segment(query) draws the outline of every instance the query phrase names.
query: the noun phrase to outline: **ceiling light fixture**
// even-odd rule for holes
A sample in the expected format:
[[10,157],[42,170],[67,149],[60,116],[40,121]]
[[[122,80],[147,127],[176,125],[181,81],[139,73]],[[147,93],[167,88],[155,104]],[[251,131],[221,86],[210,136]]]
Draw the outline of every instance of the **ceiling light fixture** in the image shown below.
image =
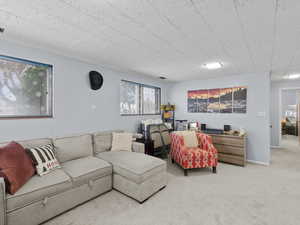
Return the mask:
[[300,78],[300,74],[288,74],[290,75],[285,75],[284,78],[287,79],[295,79]]
[[219,62],[213,62],[204,64],[203,65],[202,67],[210,70],[218,69],[224,66],[223,65],[223,64]]

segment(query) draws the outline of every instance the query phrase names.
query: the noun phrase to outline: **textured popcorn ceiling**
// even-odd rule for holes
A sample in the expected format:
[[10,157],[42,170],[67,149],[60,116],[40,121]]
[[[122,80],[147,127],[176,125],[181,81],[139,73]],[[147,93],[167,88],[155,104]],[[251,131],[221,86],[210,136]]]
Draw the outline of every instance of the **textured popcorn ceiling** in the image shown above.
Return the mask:
[[[123,70],[133,71],[153,76],[165,76],[171,80],[182,80],[217,77],[238,74],[267,72],[272,74],[272,79],[280,79],[284,74],[300,72],[300,0],[294,0],[126,0],[0,0],[0,26],[7,28],[4,34],[0,34],[0,38],[44,49],[92,63],[96,63]],[[213,71],[204,70],[201,65],[211,61],[220,61],[224,63],[224,68]]]

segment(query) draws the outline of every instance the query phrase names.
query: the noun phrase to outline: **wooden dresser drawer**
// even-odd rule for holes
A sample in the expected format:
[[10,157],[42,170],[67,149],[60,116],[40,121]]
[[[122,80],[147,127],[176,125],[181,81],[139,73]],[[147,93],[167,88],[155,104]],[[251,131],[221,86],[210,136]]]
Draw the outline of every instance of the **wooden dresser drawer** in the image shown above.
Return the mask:
[[236,146],[232,146],[220,144],[214,144],[215,147],[218,151],[218,153],[224,153],[228,154],[244,156],[244,148],[242,147]]
[[229,163],[237,165],[244,166],[245,164],[245,160],[243,156],[231,155],[219,153],[218,156],[218,161],[223,162]]
[[219,161],[237,165],[243,166],[245,165],[246,153],[246,142],[247,138],[246,136],[242,137],[232,135],[224,134],[211,134],[213,144],[218,151],[218,159]]
[[212,136],[213,143],[216,144],[220,144],[234,146],[244,147],[244,139],[242,138],[231,137],[219,136]]

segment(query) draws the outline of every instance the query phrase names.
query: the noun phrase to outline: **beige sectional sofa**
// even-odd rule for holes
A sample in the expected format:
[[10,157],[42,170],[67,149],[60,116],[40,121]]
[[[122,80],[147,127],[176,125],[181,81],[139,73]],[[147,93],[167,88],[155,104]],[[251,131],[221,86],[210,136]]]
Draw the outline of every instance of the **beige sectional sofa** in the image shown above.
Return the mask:
[[[39,224],[57,215],[101,194],[109,191],[113,188],[138,201],[143,202],[159,190],[166,186],[166,162],[160,159],[149,156],[144,154],[144,144],[133,142],[133,151],[110,151],[112,140],[112,131],[94,133],[76,136],[50,139],[39,139],[27,141],[18,141],[26,148],[36,147],[52,143],[55,147],[56,155],[61,164],[62,168],[53,171],[43,176],[34,175],[24,186],[13,195],[5,193],[5,185],[4,180],[0,177],[0,225],[34,225]],[[7,143],[0,144],[0,145],[1,147]]]

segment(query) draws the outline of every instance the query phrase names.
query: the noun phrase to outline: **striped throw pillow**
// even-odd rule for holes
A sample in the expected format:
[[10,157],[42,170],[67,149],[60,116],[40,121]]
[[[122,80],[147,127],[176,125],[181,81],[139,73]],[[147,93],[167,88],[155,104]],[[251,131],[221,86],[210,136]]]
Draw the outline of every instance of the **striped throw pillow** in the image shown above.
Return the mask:
[[36,168],[37,174],[41,176],[46,174],[50,172],[52,170],[56,168],[61,168],[59,163],[55,156],[54,147],[52,144],[49,144],[44,146],[27,149],[26,150],[32,159]]

